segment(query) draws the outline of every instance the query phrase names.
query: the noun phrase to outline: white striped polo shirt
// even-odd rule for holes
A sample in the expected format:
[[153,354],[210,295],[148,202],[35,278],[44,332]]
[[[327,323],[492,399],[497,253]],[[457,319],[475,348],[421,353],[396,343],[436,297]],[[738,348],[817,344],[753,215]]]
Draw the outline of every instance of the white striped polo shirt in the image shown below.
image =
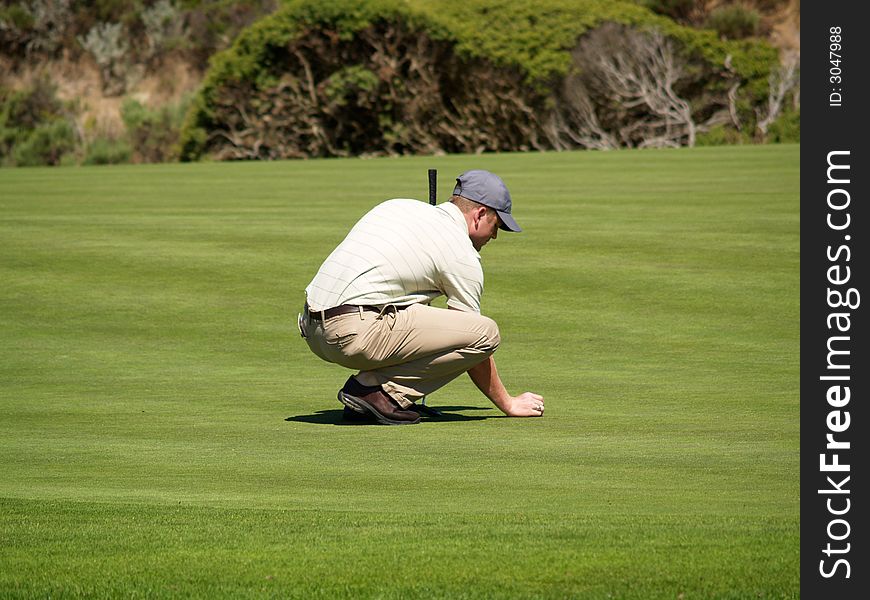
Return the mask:
[[466,221],[458,207],[448,202],[435,206],[413,199],[393,199],[381,203],[361,218],[335,250],[331,253],[305,291],[308,304],[312,310],[323,310],[344,304],[381,306],[386,304],[405,305],[428,302],[441,295],[446,295],[448,307],[480,313],[480,300],[483,289],[483,272],[479,253],[475,250],[469,237]]

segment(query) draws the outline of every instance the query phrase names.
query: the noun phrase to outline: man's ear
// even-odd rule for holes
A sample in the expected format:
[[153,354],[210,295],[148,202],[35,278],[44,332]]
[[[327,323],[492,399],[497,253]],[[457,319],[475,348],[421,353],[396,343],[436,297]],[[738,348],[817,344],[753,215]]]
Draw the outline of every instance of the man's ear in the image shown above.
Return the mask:
[[474,220],[475,224],[479,223],[483,219],[487,212],[487,208],[484,206],[479,206],[474,209]]

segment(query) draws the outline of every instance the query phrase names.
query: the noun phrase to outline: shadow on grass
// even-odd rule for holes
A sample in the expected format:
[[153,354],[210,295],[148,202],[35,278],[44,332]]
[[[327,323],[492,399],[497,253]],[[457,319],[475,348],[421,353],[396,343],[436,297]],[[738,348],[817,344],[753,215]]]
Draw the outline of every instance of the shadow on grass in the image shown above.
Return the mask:
[[[379,425],[373,417],[350,421],[345,420],[343,409],[330,409],[318,411],[312,414],[299,415],[287,417],[284,421],[291,422],[298,422],[314,424],[345,426]],[[500,418],[504,415],[498,414],[479,416],[459,414],[453,411],[488,411],[493,410],[485,407],[462,406],[439,406],[434,408],[441,414],[432,414],[425,412],[421,412],[421,423],[432,422],[450,422],[477,421],[494,418]]]

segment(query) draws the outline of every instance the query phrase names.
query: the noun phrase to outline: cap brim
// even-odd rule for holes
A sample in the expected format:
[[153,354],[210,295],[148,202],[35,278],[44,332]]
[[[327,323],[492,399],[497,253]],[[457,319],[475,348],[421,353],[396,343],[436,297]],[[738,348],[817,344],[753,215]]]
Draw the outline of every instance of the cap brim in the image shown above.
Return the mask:
[[506,231],[517,232],[521,232],[522,228],[518,225],[511,215],[512,214],[496,210],[497,213],[501,221],[500,229]]

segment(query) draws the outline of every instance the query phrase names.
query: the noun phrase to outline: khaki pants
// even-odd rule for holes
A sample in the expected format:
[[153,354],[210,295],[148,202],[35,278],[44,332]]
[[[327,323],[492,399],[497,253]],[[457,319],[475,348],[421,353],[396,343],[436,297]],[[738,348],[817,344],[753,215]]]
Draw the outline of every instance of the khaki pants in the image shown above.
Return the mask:
[[311,319],[306,311],[300,320],[300,330],[313,353],[325,360],[360,372],[356,377],[363,385],[381,385],[386,392],[404,408],[442,387],[458,376],[489,357],[497,348],[500,342],[498,327],[492,319],[475,313],[433,307],[417,304],[402,310],[387,307],[381,314],[365,310],[330,318],[325,321]]

